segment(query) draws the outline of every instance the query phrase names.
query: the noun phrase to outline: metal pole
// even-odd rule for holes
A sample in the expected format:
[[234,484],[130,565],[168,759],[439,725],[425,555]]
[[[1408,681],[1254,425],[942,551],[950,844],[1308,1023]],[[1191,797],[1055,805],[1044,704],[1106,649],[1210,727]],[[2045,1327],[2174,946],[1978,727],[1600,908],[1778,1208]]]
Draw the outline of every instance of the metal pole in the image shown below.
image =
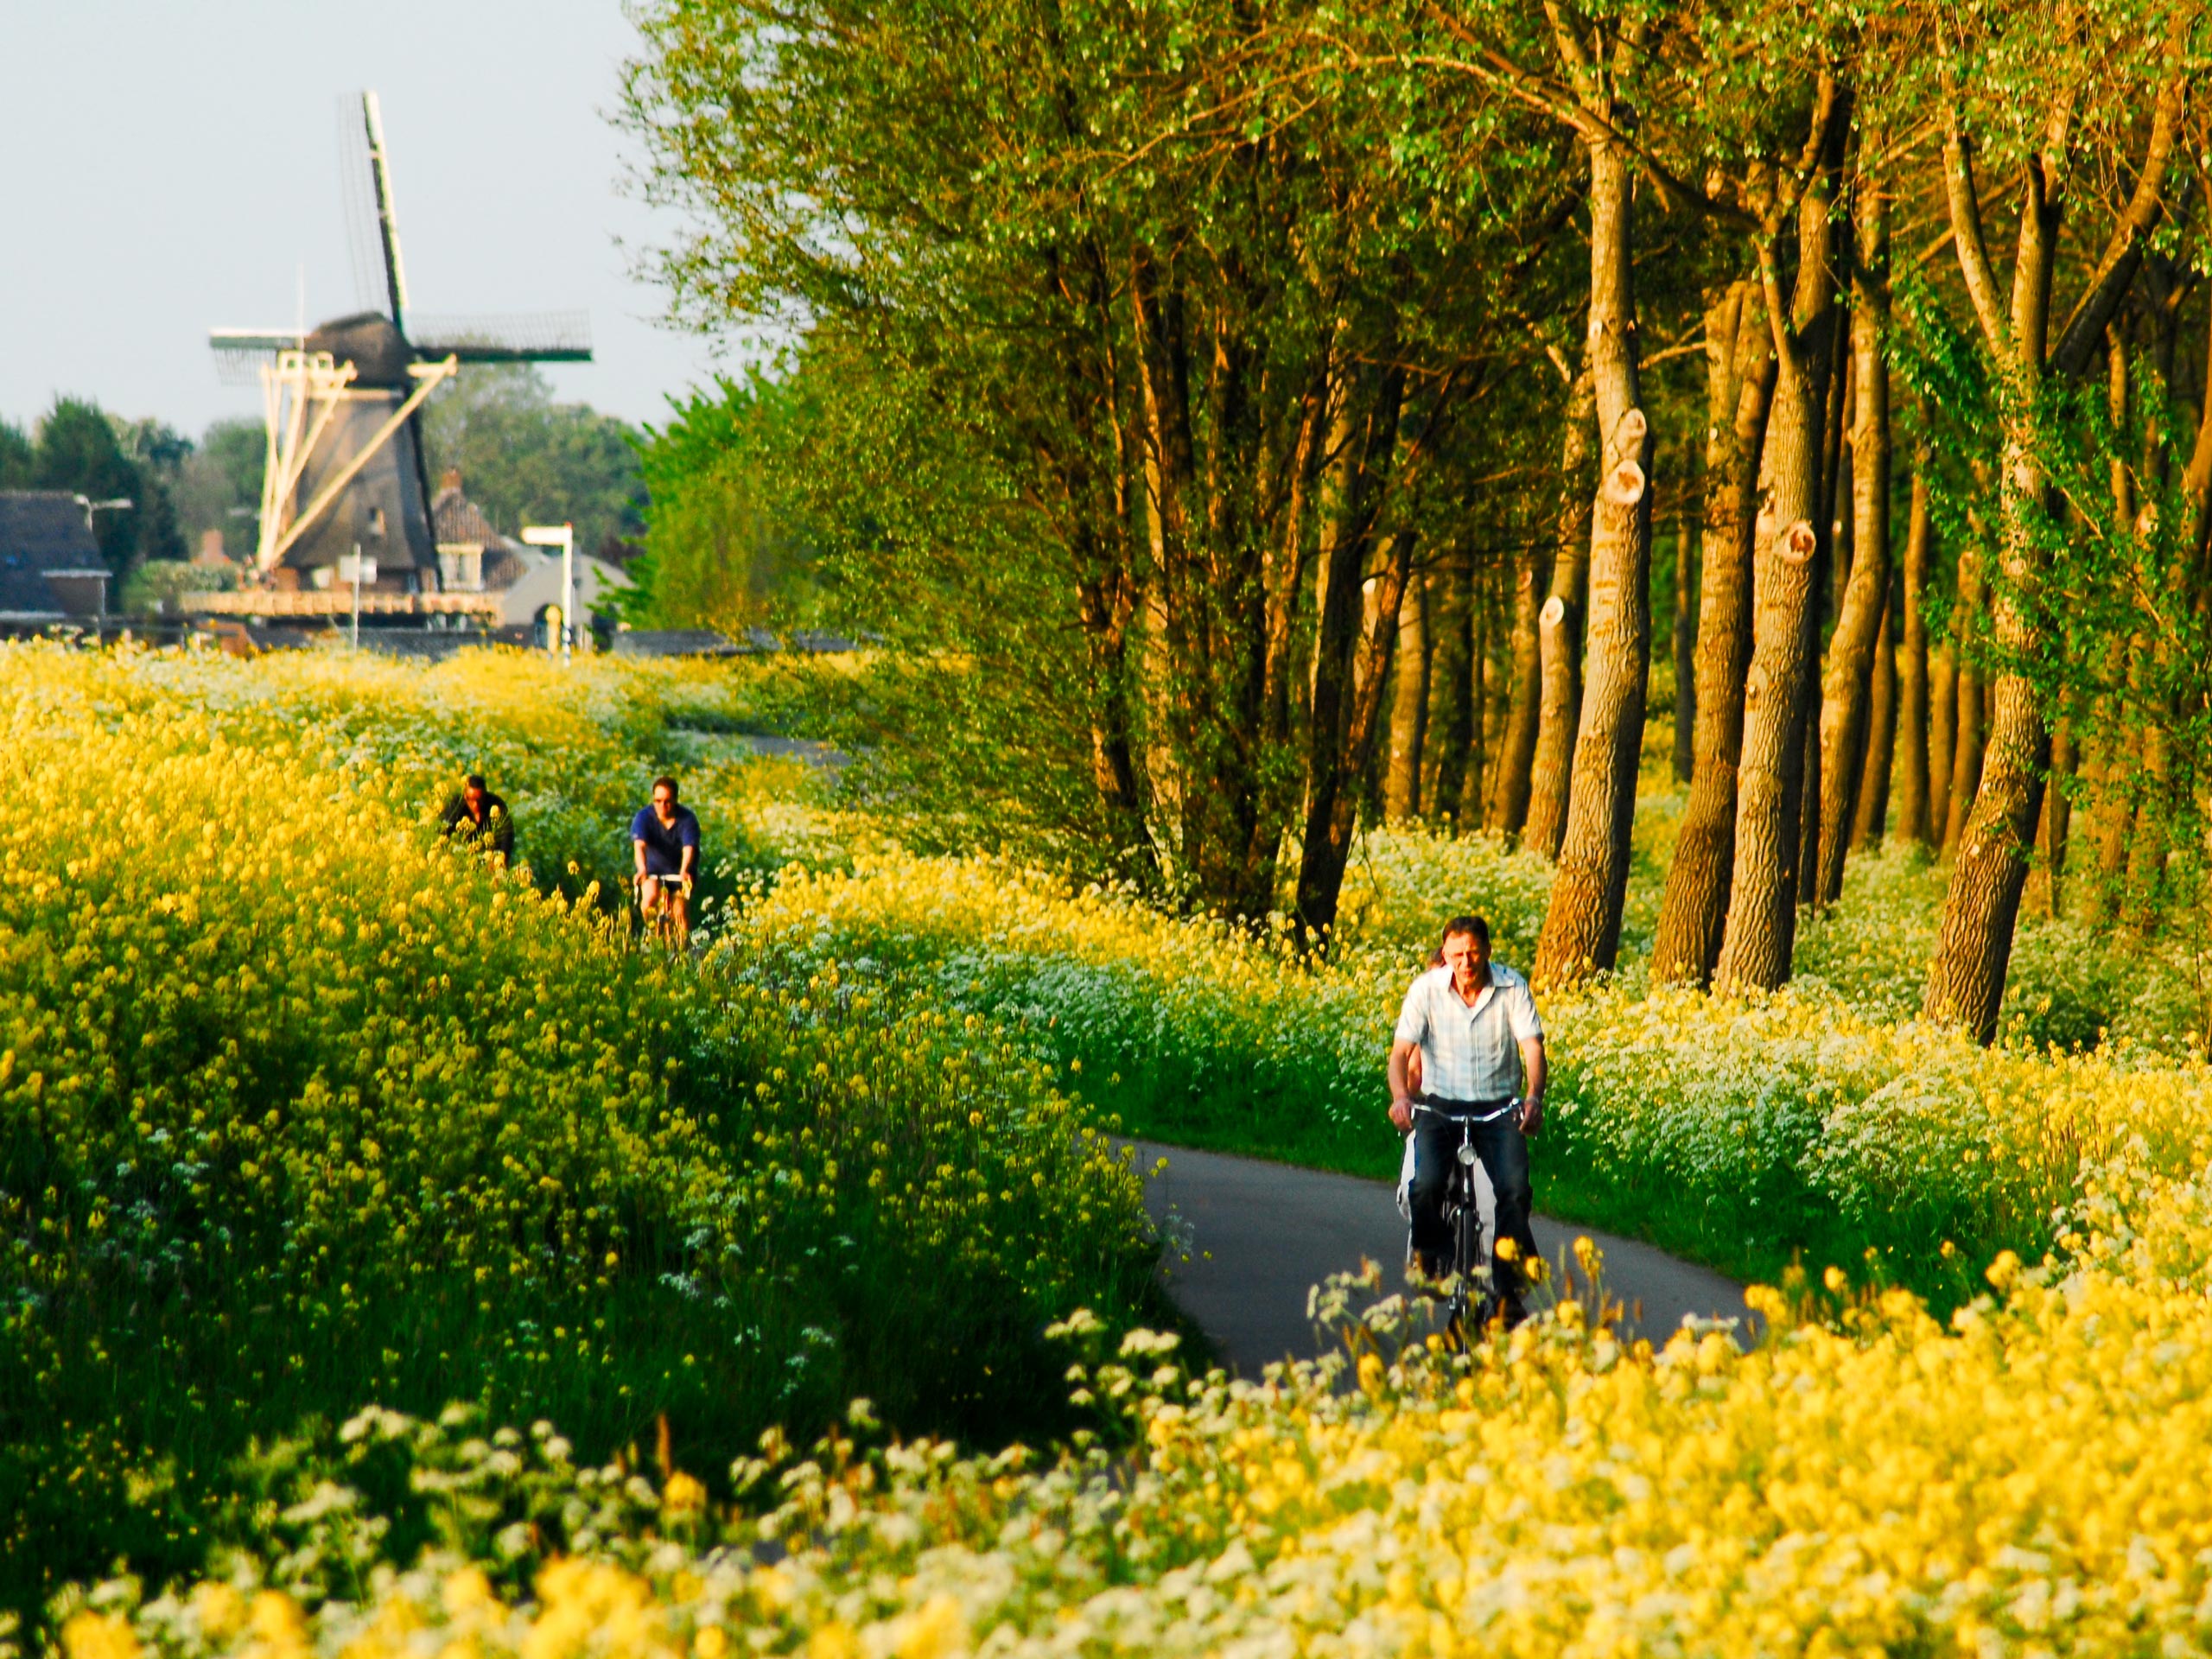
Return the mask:
[[352,646],[354,651],[359,650],[360,588],[360,546],[357,542],[353,544],[353,561],[352,572],[353,582]]
[[572,649],[575,638],[574,610],[575,594],[573,554],[573,524],[564,524],[562,528],[563,574],[563,658],[564,667],[572,661]]

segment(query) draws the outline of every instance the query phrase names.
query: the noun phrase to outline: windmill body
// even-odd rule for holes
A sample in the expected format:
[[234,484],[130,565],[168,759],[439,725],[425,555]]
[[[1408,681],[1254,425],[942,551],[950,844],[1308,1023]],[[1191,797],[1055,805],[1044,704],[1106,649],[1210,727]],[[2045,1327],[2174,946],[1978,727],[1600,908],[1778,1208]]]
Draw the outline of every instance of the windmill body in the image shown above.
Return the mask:
[[423,592],[423,571],[436,569],[417,414],[424,397],[454,372],[450,362],[421,365],[397,325],[379,313],[362,313],[321,325],[263,370],[269,438],[256,568],[279,589],[325,587],[340,558],[356,550],[377,563],[383,591]]
[[365,616],[466,619],[487,609],[483,594],[442,594],[420,420],[425,401],[466,363],[590,360],[588,323],[577,315],[417,321],[410,339],[405,279],[378,106],[370,92],[340,125],[353,163],[340,175],[365,188],[353,193],[357,273],[381,289],[387,309],[365,309],[307,330],[215,329],[210,340],[226,369],[256,374],[263,388],[266,448],[252,586],[240,593],[191,596],[191,609],[276,616],[337,616],[353,599],[336,577],[340,561],[356,551],[377,565],[361,613]]

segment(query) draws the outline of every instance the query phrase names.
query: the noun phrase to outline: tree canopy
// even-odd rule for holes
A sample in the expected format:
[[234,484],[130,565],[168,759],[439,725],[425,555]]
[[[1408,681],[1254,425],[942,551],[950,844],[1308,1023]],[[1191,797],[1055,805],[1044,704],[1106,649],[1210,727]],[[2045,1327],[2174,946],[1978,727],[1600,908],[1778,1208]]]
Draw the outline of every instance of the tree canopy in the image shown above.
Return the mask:
[[638,435],[627,423],[581,404],[556,404],[543,373],[532,365],[473,366],[428,403],[423,417],[425,447],[433,486],[448,468],[460,471],[467,493],[499,530],[512,536],[526,523],[574,523],[580,549],[602,552],[632,541],[642,532],[645,499],[635,445]]
[[[1421,811],[1514,836],[1560,862],[1536,970],[1556,980],[1613,966],[1647,702],[1680,700],[1691,804],[1660,936],[1669,975],[1759,988],[1789,976],[1797,915],[1834,901],[1851,845],[1884,834],[1896,776],[1900,830],[1955,863],[1929,1011],[1990,1034],[2018,906],[2060,902],[2073,804],[2099,818],[2096,891],[2078,902],[2155,925],[2199,894],[2212,471],[2204,247],[2206,18],[2196,0],[1852,3],[1224,4],[1205,0],[950,12],[932,0],[828,0],[798,15],[761,0],[651,0],[625,107],[687,230],[660,262],[676,308],[702,327],[779,327],[798,337],[800,421],[775,442],[803,469],[828,604],[894,647],[872,767],[898,786],[970,763],[1077,863],[1325,942],[1354,826],[1374,811]],[[1655,663],[1654,569],[1665,570],[1676,621]],[[1017,728],[1037,764],[994,765]]]
[[147,475],[138,461],[129,452],[115,423],[92,402],[64,396],[39,422],[29,480],[31,488],[77,493],[95,503],[118,499],[131,505],[98,512],[92,516],[95,533],[111,570],[119,575],[141,552],[142,535],[151,522]]

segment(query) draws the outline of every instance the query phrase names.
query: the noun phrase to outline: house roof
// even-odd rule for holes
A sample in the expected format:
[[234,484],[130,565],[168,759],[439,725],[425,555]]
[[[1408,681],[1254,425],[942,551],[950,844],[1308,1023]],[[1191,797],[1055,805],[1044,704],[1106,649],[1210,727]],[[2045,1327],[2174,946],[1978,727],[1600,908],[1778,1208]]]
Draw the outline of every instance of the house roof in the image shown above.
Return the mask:
[[625,630],[615,634],[613,645],[613,654],[623,657],[655,658],[686,656],[723,657],[741,654],[744,648],[719,632],[708,629],[671,629],[667,630]]
[[501,537],[485,548],[480,564],[480,577],[483,588],[487,591],[503,591],[512,587],[528,573],[530,554],[506,537]]
[[82,506],[73,494],[61,492],[0,492],[0,613],[22,616],[60,616],[66,608],[47,580],[48,575],[107,575],[107,569]]
[[500,537],[480,510],[462,493],[457,474],[449,473],[432,504],[435,543],[442,547],[458,545],[488,549],[499,542]]
[[442,486],[431,505],[435,542],[441,549],[476,548],[481,555],[478,578],[486,591],[499,592],[511,588],[530,572],[531,556],[527,548],[498,531],[484,513],[463,494],[458,470],[449,469],[442,476]]

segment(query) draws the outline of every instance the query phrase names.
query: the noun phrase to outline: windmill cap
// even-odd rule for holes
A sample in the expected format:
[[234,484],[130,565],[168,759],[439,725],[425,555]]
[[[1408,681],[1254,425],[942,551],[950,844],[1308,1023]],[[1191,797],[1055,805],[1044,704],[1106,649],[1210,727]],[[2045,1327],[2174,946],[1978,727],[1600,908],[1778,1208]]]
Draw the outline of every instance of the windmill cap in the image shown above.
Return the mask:
[[398,327],[381,313],[367,312],[336,319],[320,325],[307,337],[306,348],[312,352],[327,352],[338,362],[351,362],[356,369],[356,385],[366,388],[407,389],[412,385],[407,371],[414,355]]

